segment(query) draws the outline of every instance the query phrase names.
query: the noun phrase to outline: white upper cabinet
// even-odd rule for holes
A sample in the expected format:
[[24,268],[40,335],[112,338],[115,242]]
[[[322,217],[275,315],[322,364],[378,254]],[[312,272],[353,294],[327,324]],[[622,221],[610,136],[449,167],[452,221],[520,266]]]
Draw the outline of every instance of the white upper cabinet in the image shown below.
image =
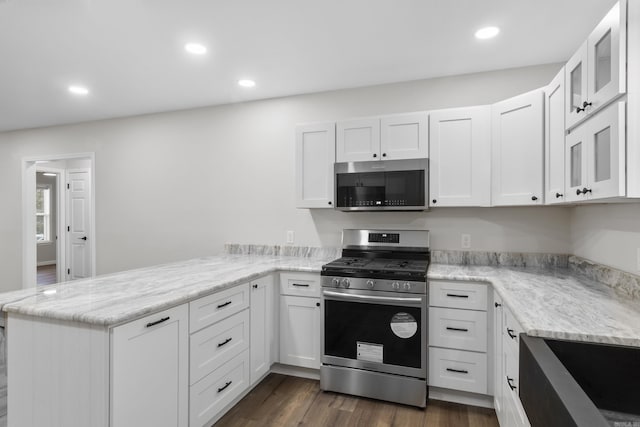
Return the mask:
[[428,157],[428,115],[425,113],[415,113],[411,114],[388,116],[381,119],[380,143],[381,155],[382,160],[417,159]]
[[337,123],[336,162],[347,162],[428,158],[428,117],[426,113],[411,113],[406,114],[386,116],[381,118],[369,118],[350,120]]
[[620,0],[609,12],[592,32],[580,48],[566,64],[566,128],[570,129],[587,116],[605,106],[619,95],[626,93],[626,18],[627,4],[626,0]]
[[318,123],[320,124],[302,125],[296,128],[296,208],[333,208],[334,190],[334,171],[333,167],[335,160],[335,123]]
[[536,90],[492,105],[492,205],[496,206],[507,205],[540,205],[543,201],[543,148],[544,142],[543,105],[544,95],[542,90]]
[[590,200],[626,196],[625,162],[626,158],[625,141],[625,102],[619,102],[611,105],[580,126],[574,129],[567,135],[565,156],[566,160],[565,174],[566,188],[566,200],[571,201]]
[[546,204],[550,204],[561,203],[565,201],[565,162],[564,158],[565,152],[565,116],[564,112],[565,98],[564,86],[565,78],[565,69],[564,66],[545,90],[545,184]]
[[380,120],[376,118],[371,120],[370,118],[345,121],[337,123],[336,154],[336,162],[343,162],[367,161],[380,159]]
[[430,207],[476,206],[489,206],[491,202],[490,168],[491,164],[491,106],[478,106],[434,111],[429,113],[429,143]]

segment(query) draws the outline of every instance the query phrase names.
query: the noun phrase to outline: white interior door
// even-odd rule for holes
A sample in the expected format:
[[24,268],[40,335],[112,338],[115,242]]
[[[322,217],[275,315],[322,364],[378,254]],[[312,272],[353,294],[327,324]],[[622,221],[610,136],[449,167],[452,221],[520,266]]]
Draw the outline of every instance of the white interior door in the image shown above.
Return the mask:
[[77,170],[69,170],[67,174],[68,215],[67,232],[67,280],[72,280],[91,277],[92,273],[92,262],[90,238],[92,229],[91,216],[91,175],[89,169],[79,169]]

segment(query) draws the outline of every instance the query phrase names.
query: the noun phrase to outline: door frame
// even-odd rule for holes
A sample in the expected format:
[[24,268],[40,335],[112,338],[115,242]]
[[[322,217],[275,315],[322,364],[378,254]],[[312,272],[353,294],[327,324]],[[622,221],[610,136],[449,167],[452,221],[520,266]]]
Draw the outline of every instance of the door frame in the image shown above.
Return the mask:
[[[89,159],[90,165],[91,187],[91,201],[90,205],[92,226],[89,234],[91,254],[90,258],[91,266],[91,277],[95,276],[96,259],[95,206],[96,195],[95,190],[95,152],[34,156],[24,157],[21,162],[22,180],[22,232],[23,236],[22,251],[22,285],[23,289],[35,288],[37,284],[37,244],[34,239],[36,227],[35,214],[35,208],[36,170],[46,168],[43,164],[35,162],[46,162]],[[66,265],[66,233],[60,232],[58,236],[59,260],[62,256]],[[67,199],[65,191],[59,191],[58,208],[66,208]],[[66,223],[66,213],[64,209],[58,219],[59,224]],[[65,190],[66,184],[66,169],[61,180],[63,184],[59,186],[60,190]],[[59,274],[58,279],[62,278],[66,279],[66,274]],[[64,271],[65,265],[63,265],[59,271]],[[64,230],[64,225],[60,228]]]

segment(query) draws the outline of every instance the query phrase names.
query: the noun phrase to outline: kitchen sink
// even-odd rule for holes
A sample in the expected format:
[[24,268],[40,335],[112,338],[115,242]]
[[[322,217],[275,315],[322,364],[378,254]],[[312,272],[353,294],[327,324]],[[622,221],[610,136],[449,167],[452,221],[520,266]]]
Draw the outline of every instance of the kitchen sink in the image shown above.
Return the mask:
[[532,427],[570,427],[574,426],[603,427],[640,427],[640,348],[546,339],[523,335],[520,342],[520,355],[519,366],[520,386],[519,395]]

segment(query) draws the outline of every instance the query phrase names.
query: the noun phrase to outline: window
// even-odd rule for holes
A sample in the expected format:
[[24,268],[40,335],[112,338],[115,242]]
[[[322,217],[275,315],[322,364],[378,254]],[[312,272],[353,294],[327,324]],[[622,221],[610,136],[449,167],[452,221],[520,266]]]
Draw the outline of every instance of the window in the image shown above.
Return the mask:
[[36,192],[36,242],[49,242],[52,240],[51,235],[51,197],[52,187],[49,185],[38,185]]

